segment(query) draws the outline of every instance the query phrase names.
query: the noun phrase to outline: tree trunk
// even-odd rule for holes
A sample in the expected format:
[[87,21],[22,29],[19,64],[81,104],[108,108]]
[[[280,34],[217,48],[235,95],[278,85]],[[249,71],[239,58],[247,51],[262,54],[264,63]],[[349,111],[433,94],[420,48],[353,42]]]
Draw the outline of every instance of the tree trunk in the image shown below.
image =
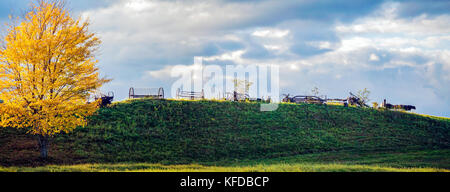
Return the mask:
[[39,135],[38,138],[39,143],[40,151],[41,158],[46,159],[47,159],[48,155],[48,137],[46,136]]

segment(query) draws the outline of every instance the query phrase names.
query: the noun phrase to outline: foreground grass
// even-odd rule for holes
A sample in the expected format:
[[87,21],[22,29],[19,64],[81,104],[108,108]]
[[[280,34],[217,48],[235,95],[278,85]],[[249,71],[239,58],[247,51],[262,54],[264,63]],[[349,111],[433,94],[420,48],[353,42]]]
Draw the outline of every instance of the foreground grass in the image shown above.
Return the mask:
[[295,164],[279,164],[265,165],[263,164],[251,166],[235,166],[230,167],[206,166],[193,164],[187,165],[168,165],[139,163],[130,163],[128,164],[122,163],[120,164],[89,164],[64,166],[56,165],[32,168],[26,167],[18,167],[0,168],[0,171],[13,172],[450,172],[448,169],[426,168],[399,168],[371,165],[356,165],[334,164],[303,164],[299,163]]
[[0,171],[13,172],[450,172],[450,149],[442,150],[416,151],[401,152],[377,153],[368,153],[335,152],[301,155],[272,159],[250,160],[243,160],[227,162],[213,162],[201,164],[170,165],[147,163],[125,163],[109,164],[105,163],[93,164],[67,165],[53,165],[38,167],[0,167]]
[[442,149],[438,150],[405,151],[387,152],[351,152],[353,151],[345,152],[344,151],[338,152],[331,152],[311,154],[299,155],[295,156],[270,159],[254,160],[247,160],[231,162],[217,162],[208,165],[237,166],[251,166],[261,164],[276,164],[281,162],[287,164],[303,163],[310,164],[333,164],[358,165],[384,167],[401,168],[428,168],[445,169],[450,170],[450,149]]

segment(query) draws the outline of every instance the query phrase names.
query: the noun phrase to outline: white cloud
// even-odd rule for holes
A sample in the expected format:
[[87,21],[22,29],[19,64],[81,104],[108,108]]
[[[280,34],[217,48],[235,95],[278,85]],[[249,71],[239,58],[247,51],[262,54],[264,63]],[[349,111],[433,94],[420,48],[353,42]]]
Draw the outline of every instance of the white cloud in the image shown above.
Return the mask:
[[360,50],[360,49],[370,47],[374,45],[372,39],[368,38],[361,37],[355,36],[357,37],[352,37],[346,38],[341,40],[341,47],[337,50],[344,52],[350,52]]
[[251,33],[251,35],[253,38],[254,43],[260,44],[263,47],[267,50],[277,55],[281,55],[287,53],[292,42],[290,42],[291,37],[290,36],[290,30],[286,30],[277,28],[264,28],[262,29],[258,29]]
[[269,50],[279,50],[284,49],[280,46],[276,45],[264,45],[265,48]]
[[335,48],[335,44],[334,46],[331,42],[325,41],[316,41],[312,42],[308,42],[307,44],[313,47],[315,47],[319,49],[331,49]]
[[369,60],[372,61],[378,61],[381,59],[375,54],[373,52],[370,56]]
[[282,38],[287,36],[290,32],[289,30],[271,29],[266,29],[262,30],[258,30],[252,33],[253,36],[267,38]]
[[238,50],[238,51],[223,53],[225,54],[214,56],[208,57],[204,57],[203,60],[206,61],[232,61],[237,64],[241,64],[244,63],[242,57],[243,53],[244,55],[246,51],[244,50]]
[[[190,71],[194,75],[199,73],[202,69],[202,65],[197,64],[193,64],[191,65],[183,65],[167,66],[162,69],[158,70],[154,70],[146,71],[145,74],[153,78],[165,80],[177,78],[179,77],[172,77],[172,74],[181,74],[184,72]],[[193,76],[194,79],[198,77],[194,76]]]
[[153,8],[156,6],[155,4],[149,1],[141,0],[131,0],[125,3],[125,5],[126,8],[129,8],[135,11],[141,11]]

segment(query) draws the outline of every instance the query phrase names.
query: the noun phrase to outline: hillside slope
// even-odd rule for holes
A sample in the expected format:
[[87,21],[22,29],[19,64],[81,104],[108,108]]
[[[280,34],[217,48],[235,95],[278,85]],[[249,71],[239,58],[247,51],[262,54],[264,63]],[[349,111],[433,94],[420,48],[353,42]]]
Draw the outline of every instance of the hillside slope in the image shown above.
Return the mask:
[[[176,163],[207,162],[243,160],[267,159],[322,152],[345,151],[351,152],[384,151],[392,152],[414,150],[450,149],[450,120],[433,118],[397,112],[337,106],[282,104],[276,112],[260,112],[258,103],[243,103],[200,101],[191,102],[185,101],[132,100],[117,103],[108,108],[101,109],[91,120],[87,127],[77,129],[71,134],[54,137],[50,149],[51,163],[122,162]],[[33,165],[37,163],[38,151],[34,137],[24,135],[24,132],[8,129],[0,129],[0,165]]]

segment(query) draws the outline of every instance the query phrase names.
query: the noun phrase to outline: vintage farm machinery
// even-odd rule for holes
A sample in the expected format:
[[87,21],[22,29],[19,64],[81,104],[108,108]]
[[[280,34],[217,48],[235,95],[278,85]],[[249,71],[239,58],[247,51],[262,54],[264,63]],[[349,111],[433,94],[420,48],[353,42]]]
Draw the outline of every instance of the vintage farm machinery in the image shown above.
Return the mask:
[[[104,94],[100,92],[95,93],[93,96],[94,101],[98,101],[100,100],[99,106],[102,108],[107,106],[111,104],[114,99],[114,92],[111,91],[106,94]],[[88,103],[90,103],[89,101]]]
[[[350,106],[365,107],[370,108],[361,98],[357,96],[350,92],[350,96],[348,98],[344,99],[323,99],[323,97],[313,96],[304,96],[300,95],[291,97],[289,94],[283,94],[284,98],[283,98],[282,102],[289,103],[297,103],[318,104],[330,104],[334,103],[341,104],[346,107]],[[388,109],[399,110],[403,110],[407,111],[416,110],[416,107],[412,105],[395,105],[388,103],[387,103],[385,99],[384,101],[381,105],[382,108]]]
[[299,95],[291,97],[290,96],[289,94],[284,94],[283,102],[292,103],[297,103],[318,104],[339,103],[345,106],[349,106],[370,107],[366,104],[365,104],[363,100],[356,96],[352,93],[351,92],[349,97],[345,99],[327,99],[326,97],[322,96],[323,97],[315,96]]
[[242,102],[246,101],[253,102],[263,102],[270,103],[271,101],[270,97],[266,98],[268,99],[260,98],[253,98],[248,95],[250,94],[245,94],[234,91],[235,92],[228,92],[224,94],[224,99],[228,101]]
[[330,104],[338,104],[342,105],[346,107],[348,107],[348,103],[349,103],[348,99],[327,99],[327,102],[325,103]]
[[381,107],[387,109],[402,110],[409,111],[416,110],[416,107],[412,105],[395,105],[388,103],[387,102],[385,98],[383,102],[381,105]]
[[351,93],[349,94],[352,95],[345,99],[327,99],[327,103],[339,103],[347,107],[347,106],[351,105],[349,106],[367,107],[370,107],[366,104],[365,104],[363,100]]
[[192,100],[201,99],[205,99],[205,96],[203,88],[201,92],[188,91],[184,91],[179,88],[178,87],[176,98],[179,99],[188,99]]
[[351,106],[368,107],[368,108],[371,107],[367,105],[360,97],[356,96],[352,93],[350,91],[350,97],[347,98],[348,102]]
[[317,96],[307,96],[299,95],[291,97],[290,96],[289,94],[283,94],[284,98],[283,98],[282,102],[291,103],[300,103],[317,104],[325,104],[327,100]]
[[135,88],[131,87],[129,91],[129,98],[132,99],[146,98],[157,99],[164,99],[164,90],[161,86],[161,88]]
[[233,92],[226,92],[224,96],[225,100],[230,101],[244,101],[251,97],[247,94],[245,94],[239,93],[235,91]]
[[233,92],[229,92],[225,93],[225,97],[224,95],[225,100],[232,101],[262,101],[262,99],[256,98],[252,98],[247,94],[239,93],[235,91]]

